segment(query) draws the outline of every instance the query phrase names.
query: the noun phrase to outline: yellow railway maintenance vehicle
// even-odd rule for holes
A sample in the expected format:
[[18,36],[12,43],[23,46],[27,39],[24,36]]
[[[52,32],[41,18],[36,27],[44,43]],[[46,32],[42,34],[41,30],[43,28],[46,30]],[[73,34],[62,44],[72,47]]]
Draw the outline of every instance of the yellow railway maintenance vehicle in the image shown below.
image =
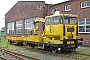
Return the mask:
[[7,36],[7,39],[10,41],[14,41],[18,40],[22,41],[23,45],[28,45],[34,48],[36,46],[39,48],[47,50],[52,51],[60,52],[70,50],[74,50],[80,46],[78,45],[82,45],[83,38],[78,39],[78,17],[77,15],[69,14],[58,14],[56,15],[46,16],[45,19],[41,18],[36,18],[36,20],[34,22],[34,30],[32,30],[30,35],[26,36],[16,37]]
[[45,38],[46,36],[45,40],[50,44],[46,45],[48,44],[45,45],[45,49],[49,49],[50,51],[54,50],[55,51],[59,51],[70,50],[74,50],[80,46],[78,45],[82,45],[82,42],[78,42],[78,40],[83,41],[83,38],[78,39],[78,16],[77,15],[69,14],[57,14],[59,15],[46,16],[45,19],[45,28],[44,33],[45,31]]

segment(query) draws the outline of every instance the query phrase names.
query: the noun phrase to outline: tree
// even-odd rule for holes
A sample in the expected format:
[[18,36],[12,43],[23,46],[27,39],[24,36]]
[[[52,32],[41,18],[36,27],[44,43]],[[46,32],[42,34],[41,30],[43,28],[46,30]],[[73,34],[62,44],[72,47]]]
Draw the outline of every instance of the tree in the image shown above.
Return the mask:
[[0,28],[5,31],[5,27]]

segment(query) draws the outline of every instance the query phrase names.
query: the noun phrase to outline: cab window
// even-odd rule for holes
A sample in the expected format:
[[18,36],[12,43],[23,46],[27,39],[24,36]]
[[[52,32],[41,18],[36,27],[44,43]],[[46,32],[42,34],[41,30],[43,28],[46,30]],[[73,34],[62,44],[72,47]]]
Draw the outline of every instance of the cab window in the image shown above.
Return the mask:
[[50,18],[46,18],[46,22],[45,20],[47,26],[48,25],[50,24]]
[[52,24],[58,24],[59,22],[58,16],[53,16],[51,20],[52,20]]
[[70,24],[70,17],[68,16],[64,16],[64,24]]
[[64,16],[64,24],[76,24],[77,22],[77,18],[76,17]]
[[62,16],[58,17],[61,19],[59,20],[61,25],[62,23],[63,17]]

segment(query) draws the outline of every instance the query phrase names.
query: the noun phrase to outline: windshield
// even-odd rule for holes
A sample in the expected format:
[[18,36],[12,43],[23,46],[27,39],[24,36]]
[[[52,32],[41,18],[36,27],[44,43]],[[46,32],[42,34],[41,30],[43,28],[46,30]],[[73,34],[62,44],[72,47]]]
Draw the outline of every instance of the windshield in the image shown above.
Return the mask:
[[76,24],[78,20],[77,19],[76,17],[64,16],[64,24]]
[[53,16],[51,20],[52,20],[52,24],[58,24],[59,22],[58,16]]
[[[52,16],[54,17],[49,18],[51,17],[46,18],[45,22],[47,24],[45,25],[56,24],[64,24],[62,23],[67,24],[77,24],[77,20],[78,21],[77,17],[65,16],[64,17],[64,22],[63,20],[63,16]],[[50,20],[51,20],[51,21],[50,22]]]

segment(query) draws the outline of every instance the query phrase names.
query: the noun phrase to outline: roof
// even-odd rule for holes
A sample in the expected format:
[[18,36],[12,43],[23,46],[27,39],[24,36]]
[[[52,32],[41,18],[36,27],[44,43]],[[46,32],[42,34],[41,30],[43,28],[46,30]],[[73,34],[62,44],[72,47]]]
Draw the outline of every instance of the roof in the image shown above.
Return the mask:
[[20,2],[46,2],[44,1],[17,1]]
[[[64,14],[64,16],[67,16],[74,17],[78,18],[78,15],[70,14]],[[56,14],[54,15],[46,16],[45,18],[49,17],[58,16],[63,16],[63,14]]]

